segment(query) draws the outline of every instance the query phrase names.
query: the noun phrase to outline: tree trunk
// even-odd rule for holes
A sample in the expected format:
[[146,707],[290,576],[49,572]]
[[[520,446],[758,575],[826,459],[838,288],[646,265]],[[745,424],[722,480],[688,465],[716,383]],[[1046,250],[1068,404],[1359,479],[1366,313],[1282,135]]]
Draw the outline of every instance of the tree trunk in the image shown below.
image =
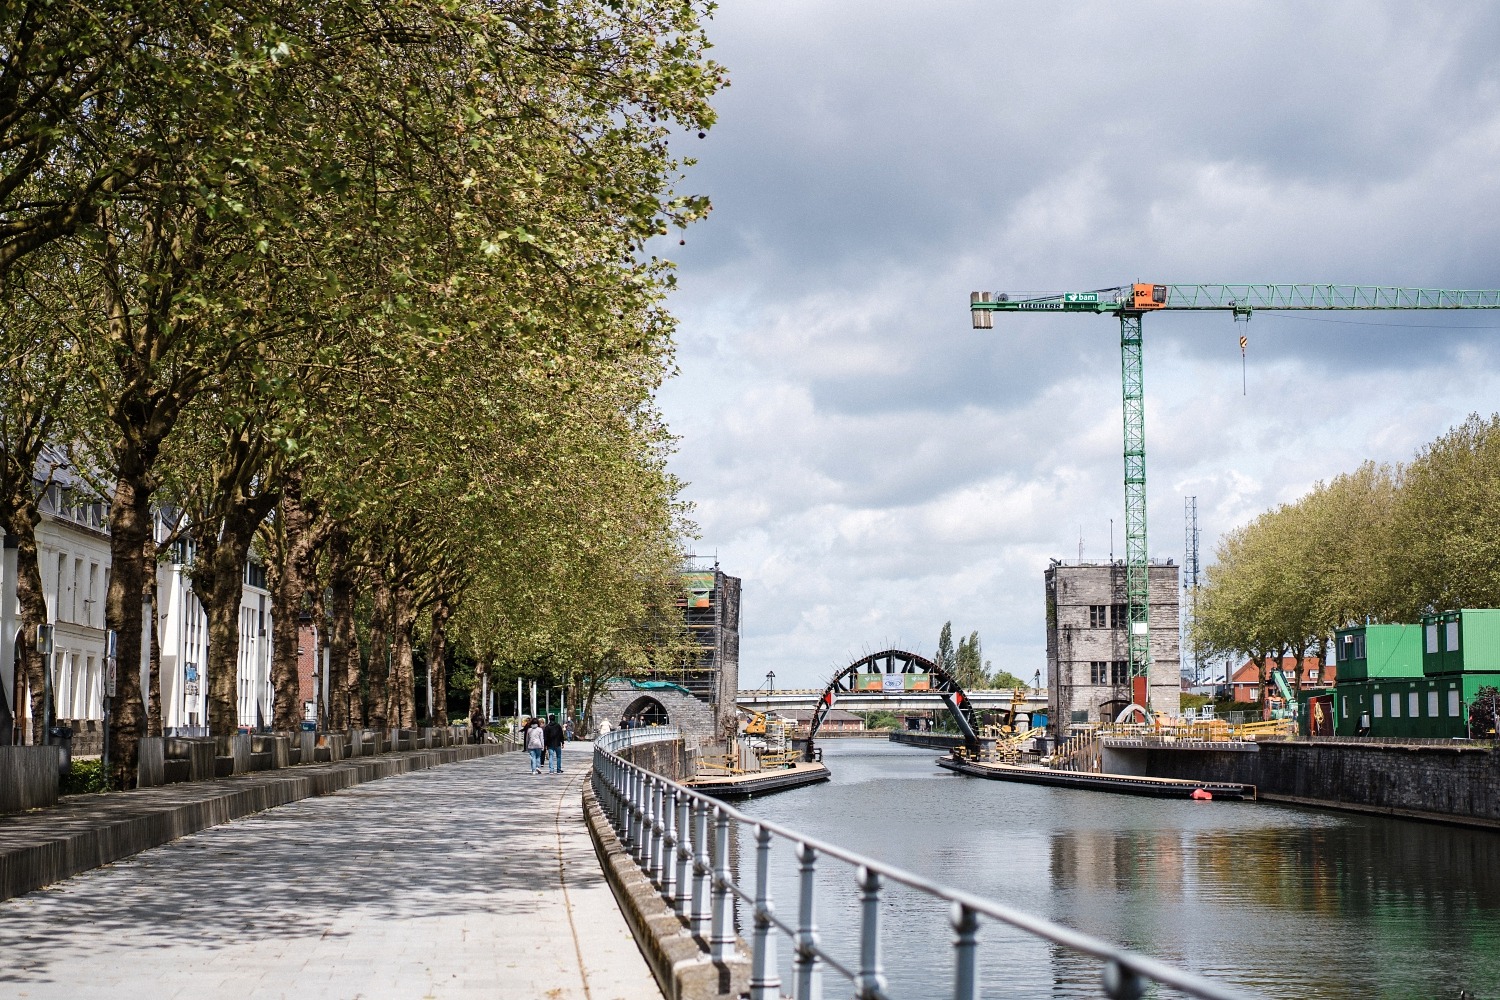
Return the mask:
[[428,652],[428,660],[434,712],[433,721],[435,725],[444,726],[449,724],[447,705],[446,666],[447,656],[446,622],[452,614],[447,602],[440,600],[432,610]]
[[[46,689],[43,671],[47,669],[46,657],[36,649],[37,628],[47,623],[48,615],[36,544],[35,526],[40,516],[33,502],[27,504],[15,511],[5,524],[6,533],[14,539],[16,548],[16,589],[21,621],[21,635],[17,642],[18,677],[23,679],[30,693],[32,743],[39,744],[45,741]],[[18,698],[16,709],[19,714],[20,706]]]
[[395,728],[411,728],[415,721],[415,700],[413,634],[416,615],[413,605],[414,595],[409,585],[402,581],[392,588],[394,646],[391,670],[391,714],[395,720]]
[[350,542],[347,533],[340,529],[333,529],[328,540],[329,566],[329,599],[331,616],[329,642],[330,656],[330,683],[333,689],[333,725],[336,729],[365,725],[365,715],[360,702],[359,679],[359,651],[354,619],[354,580],[349,566]]
[[[279,508],[278,527],[281,532],[280,552],[273,552],[268,569],[268,583],[272,586],[273,617],[276,621],[272,647],[272,680],[275,692],[274,728],[282,733],[298,729],[300,718],[298,707],[298,655],[302,613],[308,586],[313,554],[318,540],[313,529],[313,510],[302,502],[300,469],[286,473]],[[317,649],[311,651],[316,662]]]
[[153,532],[147,532],[143,553],[146,568],[142,604],[151,608],[149,635],[142,640],[149,642],[149,668],[148,672],[149,696],[147,731],[150,736],[161,736],[163,732],[160,663],[160,649],[157,612],[159,608],[157,565],[157,547]]
[[204,607],[208,628],[209,729],[212,736],[233,734],[239,725],[238,696],[241,609],[245,569],[255,525],[237,518],[238,523],[230,523],[206,552],[201,539],[190,575],[195,594]]
[[372,588],[373,604],[370,625],[370,640],[366,673],[369,689],[370,723],[373,728],[383,730],[391,727],[391,715],[388,696],[390,663],[389,638],[392,598],[390,589],[377,574]]
[[140,668],[143,636],[141,598],[143,588],[145,539],[151,528],[150,503],[152,488],[149,469],[155,462],[132,448],[117,456],[118,474],[110,514],[111,571],[106,600],[106,628],[116,632],[117,687],[115,697],[110,700],[111,731],[105,735],[110,742],[111,782],[114,788],[134,788],[140,739],[146,732],[146,708],[142,699]]
[[472,719],[477,711],[481,712],[487,720],[488,714],[488,706],[483,704],[483,696],[489,669],[489,658],[487,654],[481,653],[477,658],[474,682],[470,692],[468,711],[468,715]]

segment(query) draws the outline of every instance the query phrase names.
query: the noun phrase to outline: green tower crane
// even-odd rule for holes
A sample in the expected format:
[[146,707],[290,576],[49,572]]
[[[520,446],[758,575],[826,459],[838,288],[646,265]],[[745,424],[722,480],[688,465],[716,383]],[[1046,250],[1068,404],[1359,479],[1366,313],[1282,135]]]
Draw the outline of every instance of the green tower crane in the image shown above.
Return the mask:
[[1065,292],[972,292],[971,316],[974,329],[992,329],[994,313],[1079,313],[1116,315],[1119,319],[1122,368],[1126,558],[1126,622],[1128,659],[1132,693],[1137,703],[1148,709],[1149,627],[1149,584],[1142,336],[1142,316],[1151,311],[1223,311],[1247,321],[1254,311],[1331,310],[1371,311],[1500,309],[1500,290],[1452,290],[1373,286],[1310,284],[1160,284],[1139,282],[1089,291]]

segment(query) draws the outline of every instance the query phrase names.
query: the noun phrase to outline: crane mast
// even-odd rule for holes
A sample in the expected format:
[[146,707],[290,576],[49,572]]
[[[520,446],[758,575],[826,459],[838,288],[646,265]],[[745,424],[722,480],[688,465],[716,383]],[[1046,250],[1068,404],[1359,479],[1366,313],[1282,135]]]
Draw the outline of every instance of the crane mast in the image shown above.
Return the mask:
[[1352,311],[1500,309],[1500,290],[1458,290],[1334,284],[1163,284],[1138,282],[1085,291],[971,293],[971,318],[974,329],[992,329],[995,313],[1079,313],[1117,316],[1120,324],[1126,548],[1126,621],[1129,674],[1133,699],[1149,712],[1150,627],[1142,320],[1145,313],[1160,311],[1228,311],[1237,319],[1247,319],[1256,311],[1347,310]]

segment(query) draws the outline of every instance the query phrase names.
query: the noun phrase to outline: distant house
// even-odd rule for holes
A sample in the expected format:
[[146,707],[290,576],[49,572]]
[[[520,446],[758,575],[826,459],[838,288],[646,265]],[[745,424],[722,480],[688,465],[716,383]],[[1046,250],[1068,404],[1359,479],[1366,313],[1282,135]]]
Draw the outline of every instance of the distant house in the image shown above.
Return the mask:
[[[1269,682],[1270,670],[1280,667],[1293,687],[1316,688],[1332,686],[1336,678],[1336,663],[1323,664],[1318,656],[1305,657],[1299,662],[1296,657],[1287,656],[1279,659],[1271,657],[1266,670],[1273,700],[1279,703],[1281,699],[1276,694],[1273,682]],[[1240,702],[1258,702],[1260,698],[1260,661],[1248,660],[1232,673],[1231,685],[1233,700]],[[1300,670],[1300,686],[1297,680]]]
[[[866,728],[863,718],[850,711],[835,708],[828,711],[820,726],[820,732],[837,732],[862,731]],[[775,712],[780,718],[794,722],[798,730],[804,732],[808,729],[813,713],[812,709],[783,709]]]

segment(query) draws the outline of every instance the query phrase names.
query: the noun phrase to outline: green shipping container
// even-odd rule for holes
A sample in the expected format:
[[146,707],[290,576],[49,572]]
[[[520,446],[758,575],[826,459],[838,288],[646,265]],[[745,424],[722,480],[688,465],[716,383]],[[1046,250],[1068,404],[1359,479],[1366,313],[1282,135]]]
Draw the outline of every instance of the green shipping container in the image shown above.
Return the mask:
[[1338,631],[1335,636],[1335,654],[1337,666],[1337,678],[1340,683],[1374,678],[1419,677],[1425,675],[1422,647],[1422,627],[1414,624],[1382,624],[1361,626]]
[[1345,683],[1341,674],[1335,693],[1335,725],[1337,734],[1343,736],[1367,735],[1377,737],[1446,739],[1467,737],[1468,710],[1482,688],[1488,686],[1500,687],[1500,673],[1466,673],[1443,676],[1406,679],[1373,679]]
[[1464,609],[1425,616],[1422,620],[1422,652],[1423,674],[1432,677],[1456,674],[1500,672],[1500,609]]

